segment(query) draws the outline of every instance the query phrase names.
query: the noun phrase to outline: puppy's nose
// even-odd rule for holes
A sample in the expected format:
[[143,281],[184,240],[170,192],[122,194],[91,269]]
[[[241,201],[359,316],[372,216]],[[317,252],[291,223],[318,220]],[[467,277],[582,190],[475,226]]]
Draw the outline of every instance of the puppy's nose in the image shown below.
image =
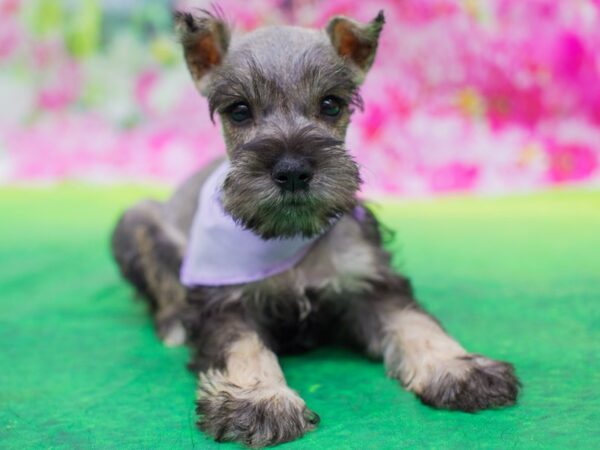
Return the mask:
[[272,178],[276,184],[286,191],[293,192],[308,189],[311,180],[313,176],[313,172],[309,163],[304,159],[288,157],[283,157],[274,165],[272,172]]

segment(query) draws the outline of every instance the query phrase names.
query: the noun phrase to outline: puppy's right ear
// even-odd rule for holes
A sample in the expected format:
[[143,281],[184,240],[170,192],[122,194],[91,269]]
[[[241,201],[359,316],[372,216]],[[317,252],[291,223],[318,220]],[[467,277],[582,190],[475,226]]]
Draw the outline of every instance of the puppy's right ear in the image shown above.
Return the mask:
[[213,68],[221,63],[228,49],[230,38],[230,31],[227,25],[222,19],[204,11],[204,16],[199,17],[187,12],[174,12],[175,29],[183,48],[185,60],[194,82],[199,91],[203,91],[201,81]]

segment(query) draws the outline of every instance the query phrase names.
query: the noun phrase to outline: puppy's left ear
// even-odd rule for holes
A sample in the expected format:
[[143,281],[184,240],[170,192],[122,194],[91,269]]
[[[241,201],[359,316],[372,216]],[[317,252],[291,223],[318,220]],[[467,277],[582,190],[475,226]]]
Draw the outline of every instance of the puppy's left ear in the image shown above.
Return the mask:
[[372,65],[375,57],[378,44],[379,37],[385,22],[383,11],[379,11],[378,15],[370,22],[366,24],[361,24],[353,20],[340,16],[332,18],[325,29],[333,46],[339,55],[344,58],[359,71],[359,77],[361,82]]

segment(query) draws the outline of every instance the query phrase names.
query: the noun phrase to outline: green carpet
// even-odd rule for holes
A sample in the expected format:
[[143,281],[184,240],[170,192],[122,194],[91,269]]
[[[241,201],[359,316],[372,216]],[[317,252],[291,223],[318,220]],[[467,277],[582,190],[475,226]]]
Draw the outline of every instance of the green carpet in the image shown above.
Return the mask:
[[[305,355],[283,358],[282,363],[289,383],[322,418],[319,429],[300,440],[281,447],[290,449],[511,448],[600,448],[600,192],[563,192],[506,199],[446,199],[438,201],[382,202],[376,212],[398,234],[393,247],[396,265],[412,277],[420,299],[468,349],[514,363],[525,387],[517,407],[474,414],[438,411],[426,407],[384,375],[383,367],[350,352],[325,348]],[[132,290],[120,280],[108,254],[107,236],[119,210],[150,190],[138,188],[97,188],[67,186],[44,190],[5,188],[0,191],[0,447],[15,449],[37,448],[160,449],[191,448],[239,448],[233,444],[215,444],[194,428],[194,378],[185,368],[187,350],[164,348],[155,337],[143,304],[132,300]]]

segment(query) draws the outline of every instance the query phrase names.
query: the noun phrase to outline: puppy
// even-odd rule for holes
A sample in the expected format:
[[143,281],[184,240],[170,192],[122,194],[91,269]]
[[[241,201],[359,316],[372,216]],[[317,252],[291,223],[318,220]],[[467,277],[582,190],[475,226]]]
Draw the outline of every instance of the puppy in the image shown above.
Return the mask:
[[309,349],[324,343],[350,344],[372,357],[383,359],[388,374],[430,406],[471,412],[515,403],[520,385],[510,364],[465,351],[415,300],[409,281],[390,267],[390,255],[382,248],[380,228],[373,214],[355,197],[361,181],[358,166],[343,144],[353,108],[362,106],[358,90],[374,60],[385,17],[381,11],[372,21],[364,25],[343,17],[334,17],[323,30],[283,26],[263,28],[241,36],[232,36],[225,22],[218,16],[176,13],[175,21],[188,69],[199,92],[207,97],[211,115],[220,116],[228,156],[189,178],[167,202],[143,201],[123,213],[111,239],[114,256],[122,273],[150,303],[159,335],[168,346],[186,343],[194,350],[190,367],[199,374],[197,406],[199,427],[218,441],[238,441],[254,448],[296,439],[317,425],[319,418],[286,383],[276,355]]

